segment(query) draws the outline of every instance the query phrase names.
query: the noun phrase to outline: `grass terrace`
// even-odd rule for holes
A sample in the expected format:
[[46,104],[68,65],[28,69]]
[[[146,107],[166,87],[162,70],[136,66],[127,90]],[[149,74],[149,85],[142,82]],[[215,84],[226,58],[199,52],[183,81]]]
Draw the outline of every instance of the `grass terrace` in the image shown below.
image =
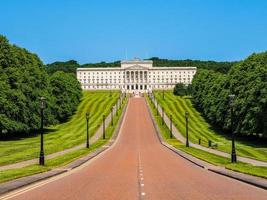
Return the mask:
[[[13,169],[2,171],[0,171],[0,183],[31,175],[40,173],[48,171],[65,165],[69,163],[94,151],[108,142],[113,135],[115,130],[118,125],[119,120],[122,114],[123,110],[127,103],[127,98],[125,102],[124,100],[122,106],[118,111],[118,116],[114,115],[113,121],[114,125],[112,126],[111,127],[111,123],[107,125],[106,130],[106,138],[102,140],[102,137],[96,142],[93,144],[91,144],[89,149],[85,148],[84,148],[70,152],[61,156],[58,156],[54,158],[50,159],[46,159],[45,164],[45,166],[41,166],[37,164],[32,165],[18,169]],[[103,93],[104,92],[86,92],[87,96],[89,94]],[[117,98],[117,91],[116,94],[113,94],[114,97]]]
[[[189,112],[189,140],[194,143],[198,143],[199,138],[203,146],[208,146],[208,140],[218,144],[218,150],[225,152],[231,152],[231,139],[228,135],[220,134],[213,129],[205,120],[197,110],[193,106],[190,98],[186,97],[181,97],[173,95],[172,91],[165,91],[165,99],[163,99],[162,91],[154,91],[155,97],[159,103],[164,109],[167,115],[169,116],[172,114],[174,124],[179,131],[185,136],[185,119],[184,115],[186,111]],[[247,157],[258,160],[267,161],[267,144],[262,142],[254,142],[247,140],[241,139],[237,139],[236,144],[237,155],[240,156]]]
[[[110,91],[83,91],[83,97],[79,105],[75,114],[70,118],[68,122],[54,126],[47,127],[47,130],[44,136],[44,150],[46,155],[49,154],[73,147],[80,144],[85,143],[86,139],[86,123],[85,116],[86,112],[90,112],[90,118],[89,122],[90,130],[90,137],[92,137],[102,122],[102,117],[104,113],[107,116],[110,112],[111,108],[116,102],[120,95],[119,91],[113,91],[110,96]],[[9,140],[0,141],[0,166],[11,164],[39,157],[40,141],[40,137],[38,133],[37,133],[30,137],[13,138]]]
[[261,167],[253,166],[253,165],[240,162],[235,163],[231,163],[231,159],[223,157],[212,154],[202,150],[197,149],[193,147],[185,147],[185,144],[183,144],[179,141],[176,139],[171,139],[169,138],[170,134],[170,131],[168,127],[164,123],[162,126],[162,120],[161,115],[157,116],[157,112],[155,107],[153,105],[149,99],[149,98],[146,94],[146,98],[155,120],[159,128],[160,132],[160,133],[165,141],[176,148],[193,156],[210,163],[214,165],[221,166],[231,170],[256,176],[267,178],[267,167]]

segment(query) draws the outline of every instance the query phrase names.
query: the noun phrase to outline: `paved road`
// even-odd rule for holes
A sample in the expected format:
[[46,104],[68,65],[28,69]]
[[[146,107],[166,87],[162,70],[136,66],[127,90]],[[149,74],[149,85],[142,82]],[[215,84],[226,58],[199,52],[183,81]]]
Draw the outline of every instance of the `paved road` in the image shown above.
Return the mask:
[[165,199],[186,200],[215,200],[219,199],[227,200],[232,199],[249,200],[267,200],[267,191],[246,184],[220,175],[215,174],[204,169],[200,168],[185,160],[161,145],[158,140],[144,100],[143,98],[131,98],[129,104],[120,134],[119,139],[111,149],[95,160],[81,169],[74,172],[69,175],[16,196],[14,199],[40,200],[47,199],[59,199],[63,200],[68,199],[97,199],[101,200],[106,199],[123,200],[146,199],[161,200]]

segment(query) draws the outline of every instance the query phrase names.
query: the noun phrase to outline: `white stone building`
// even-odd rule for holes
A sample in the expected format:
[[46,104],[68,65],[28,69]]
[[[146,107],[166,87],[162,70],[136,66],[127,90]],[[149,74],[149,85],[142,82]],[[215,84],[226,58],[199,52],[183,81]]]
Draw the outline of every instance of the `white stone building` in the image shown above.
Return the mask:
[[87,90],[114,90],[116,89],[128,92],[146,92],[150,91],[154,89],[170,89],[174,87],[178,83],[190,84],[197,69],[196,67],[153,67],[153,61],[149,60],[144,60],[134,59],[136,60],[121,61],[121,67],[101,68],[77,68],[77,79],[81,82],[82,89]]

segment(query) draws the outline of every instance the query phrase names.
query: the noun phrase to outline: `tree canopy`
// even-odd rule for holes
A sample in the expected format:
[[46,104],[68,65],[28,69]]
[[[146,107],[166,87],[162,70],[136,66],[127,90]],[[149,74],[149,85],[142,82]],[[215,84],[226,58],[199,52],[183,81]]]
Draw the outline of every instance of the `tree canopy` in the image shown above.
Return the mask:
[[56,62],[49,64],[47,64],[46,68],[48,73],[51,74],[52,74],[58,71],[61,71],[69,73],[76,73],[76,69],[80,67],[80,66],[77,61],[73,60],[70,60],[66,62]]
[[61,72],[63,71],[58,71],[51,75],[50,82],[52,89],[52,94],[55,98],[56,96],[53,112],[54,116],[61,122],[65,121],[67,120],[69,116],[71,116],[76,109],[76,107],[78,104],[82,93],[81,92],[81,87],[74,74],[67,73]]
[[165,67],[175,67],[191,66],[196,67],[199,69],[207,69],[223,73],[227,73],[233,65],[237,63],[238,62],[222,62],[210,61],[192,60],[188,59],[184,60],[174,60],[162,59],[157,57],[153,57],[148,60],[153,60],[153,64],[154,66]]
[[[189,60],[175,60],[161,59],[157,57],[153,57],[148,60],[153,60],[153,66],[162,67],[178,67],[191,66],[196,67],[199,69],[209,69],[218,72],[227,73],[230,69],[236,62],[221,62],[211,61]],[[57,71],[61,71],[75,73],[77,68],[84,68],[115,67],[120,67],[120,61],[110,62],[89,63],[80,65],[77,61],[73,60],[69,60],[71,61],[61,62],[56,62],[49,64],[46,65],[48,73],[53,73]]]
[[[36,54],[31,53],[25,49],[10,44],[6,37],[0,35],[0,110],[0,133],[21,132],[28,132],[31,130],[38,129],[40,125],[40,96],[46,97],[45,122],[46,125],[55,123],[58,119],[54,112],[56,104],[57,98],[58,97],[53,95],[55,85],[50,85],[50,79],[42,62]],[[77,88],[78,80],[76,84],[67,86]],[[68,90],[70,98],[72,96],[73,90]],[[76,101],[70,104],[77,105]]]
[[209,70],[198,70],[192,82],[193,94],[193,100],[196,106],[202,110],[203,114],[207,117],[209,121],[219,126],[224,129],[230,129],[229,102],[229,94],[235,94],[234,105],[234,126],[235,132],[245,135],[258,134],[263,134],[267,136],[266,129],[267,131],[267,106],[267,52],[257,54],[253,54],[243,61],[235,64],[227,74],[220,73]]
[[186,85],[182,83],[177,83],[174,88],[173,90],[173,94],[177,96],[181,96],[190,95],[191,93],[191,89],[192,91],[191,87],[193,86],[189,85]]

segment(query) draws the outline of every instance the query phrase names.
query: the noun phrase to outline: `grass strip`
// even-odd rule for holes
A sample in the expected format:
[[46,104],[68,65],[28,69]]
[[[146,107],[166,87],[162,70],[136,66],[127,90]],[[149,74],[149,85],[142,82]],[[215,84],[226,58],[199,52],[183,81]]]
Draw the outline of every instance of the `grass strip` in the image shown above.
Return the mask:
[[[181,134],[185,136],[185,128],[184,115],[186,111],[189,112],[189,140],[194,143],[198,143],[198,140],[201,139],[202,143],[200,144],[206,147],[208,146],[208,141],[210,140],[213,142],[218,144],[218,150],[228,153],[231,152],[231,140],[230,135],[227,135],[220,133],[214,129],[210,124],[206,122],[204,118],[194,107],[192,103],[190,98],[177,96],[173,95],[172,91],[165,91],[164,100],[163,98],[162,91],[154,91],[155,96],[160,106],[164,108],[165,111],[168,116],[172,115],[174,124]],[[238,155],[241,156],[263,161],[267,161],[267,144],[263,142],[257,141],[252,141],[239,138],[236,138],[236,150]]]
[[[55,126],[50,126],[44,136],[44,146],[45,154],[49,154],[65,150],[83,143],[85,140],[86,136],[84,133],[86,130],[86,123],[85,116],[86,112],[90,112],[90,119],[89,123],[90,129],[90,135],[92,137],[102,123],[102,115],[104,114],[107,116],[110,112],[112,106],[114,106],[120,95],[119,91],[113,91],[110,96],[110,91],[84,91],[83,96],[81,102],[78,107],[76,113],[65,123],[60,124]],[[40,140],[40,136],[37,134],[26,137],[16,138],[5,140],[0,141],[0,166],[2,166],[36,158],[39,156]]]
[[[8,170],[0,171],[0,183],[12,180],[19,178],[36,174],[48,171],[65,165],[96,150],[97,149],[106,144],[113,135],[123,111],[124,108],[128,100],[128,97],[123,103],[121,107],[122,108],[118,110],[118,117],[115,113],[114,116],[113,121],[114,125],[112,127],[110,122],[108,126],[107,125],[106,132],[106,139],[100,139],[96,142],[91,145],[89,149],[86,148],[77,150],[74,151],[54,158],[46,160],[45,165],[46,166],[41,166],[36,164],[25,167],[18,169],[12,169]],[[84,142],[85,144],[85,139]]]
[[151,110],[155,120],[158,126],[163,139],[169,144],[178,149],[195,157],[200,159],[217,166],[221,166],[231,170],[243,173],[260,177],[267,178],[267,167],[262,167],[254,166],[250,164],[242,163],[244,162],[231,163],[231,159],[220,156],[192,147],[185,147],[185,144],[183,144],[179,141],[176,139],[170,139],[170,131],[166,125],[161,123],[162,121],[161,114],[157,115],[157,112],[155,107],[146,94],[145,96]]

